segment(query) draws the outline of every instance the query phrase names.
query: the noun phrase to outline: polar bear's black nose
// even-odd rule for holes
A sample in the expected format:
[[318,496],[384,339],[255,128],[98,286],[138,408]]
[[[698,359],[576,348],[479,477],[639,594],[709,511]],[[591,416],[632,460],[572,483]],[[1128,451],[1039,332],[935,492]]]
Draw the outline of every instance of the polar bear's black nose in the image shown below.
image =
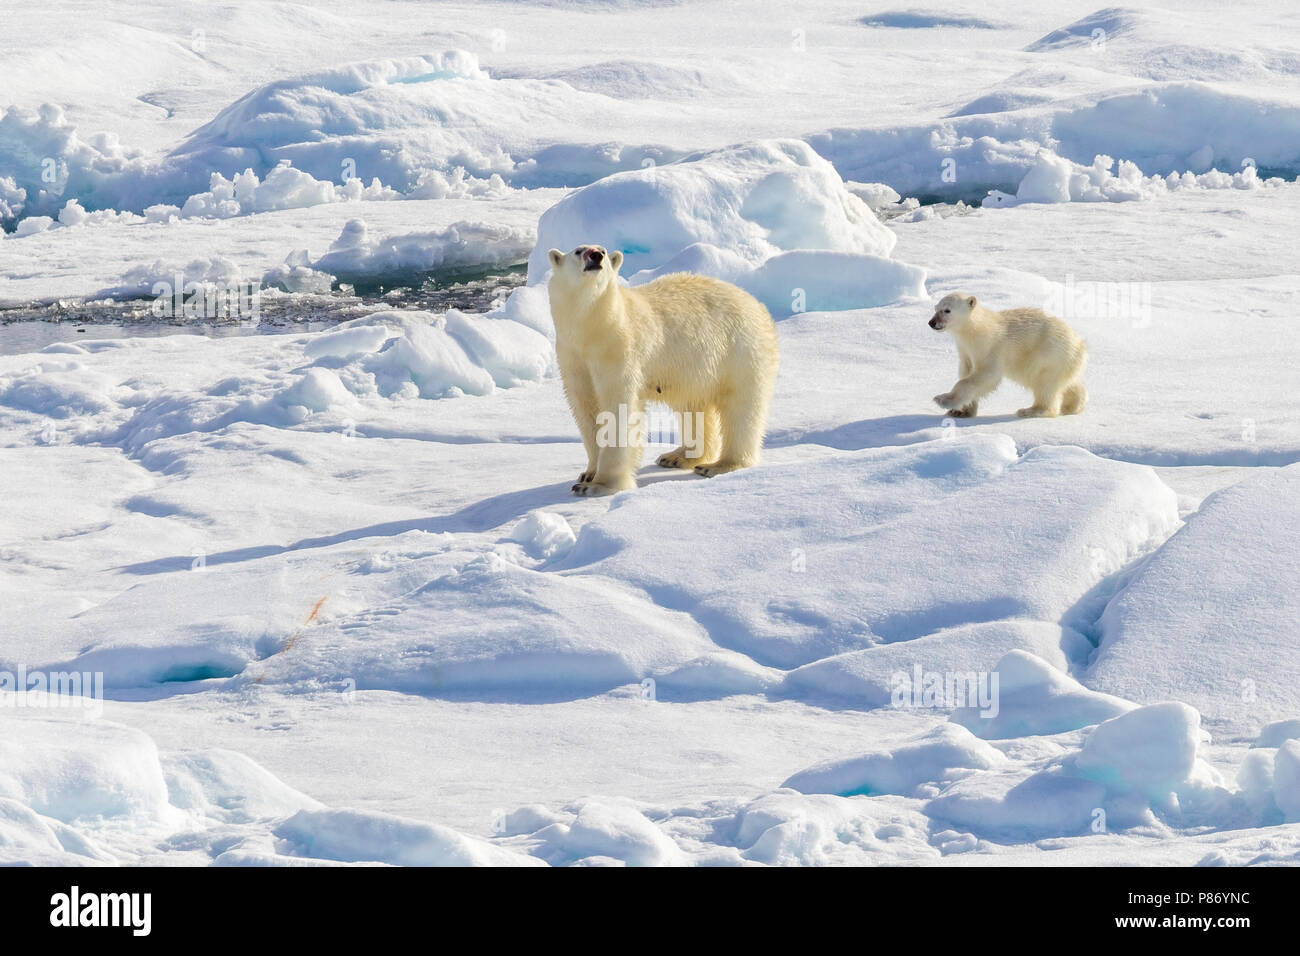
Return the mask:
[[929,325],[932,329],[939,330],[943,328],[942,320],[936,315],[929,320]]
[[587,264],[585,268],[589,270],[600,268],[605,252],[600,249],[588,247],[584,252],[584,258]]

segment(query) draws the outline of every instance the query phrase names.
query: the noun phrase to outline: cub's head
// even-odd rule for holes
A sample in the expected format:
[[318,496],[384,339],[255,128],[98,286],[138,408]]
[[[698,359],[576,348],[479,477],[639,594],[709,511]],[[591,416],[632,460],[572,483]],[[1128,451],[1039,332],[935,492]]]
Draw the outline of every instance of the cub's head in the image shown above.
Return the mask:
[[929,326],[937,331],[956,328],[966,321],[978,303],[975,296],[958,292],[946,295],[937,303],[933,317],[929,321]]
[[582,291],[593,297],[598,296],[614,283],[623,261],[623,254],[618,251],[610,253],[603,247],[596,245],[581,245],[568,254],[556,249],[549,250],[549,259],[553,272],[550,282],[551,286],[573,291]]

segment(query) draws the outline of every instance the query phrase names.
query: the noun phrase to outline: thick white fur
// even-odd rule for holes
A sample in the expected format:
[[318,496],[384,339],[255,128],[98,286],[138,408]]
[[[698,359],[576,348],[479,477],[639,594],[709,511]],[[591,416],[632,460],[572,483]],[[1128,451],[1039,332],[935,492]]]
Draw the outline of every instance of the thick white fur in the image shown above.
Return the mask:
[[706,478],[755,464],[759,458],[769,404],[779,362],[778,338],[771,315],[759,301],[732,284],[702,276],[675,273],[634,288],[620,284],[617,274],[623,259],[621,252],[608,253],[600,246],[581,246],[570,254],[550,249],[549,299],[556,330],[556,347],[564,388],[587,451],[587,466],[572,489],[578,495],[599,495],[634,488],[645,436],[633,433],[625,444],[598,443],[598,420],[621,411],[643,414],[646,401],[663,402],[680,415],[692,415],[681,434],[696,421],[703,422],[701,439],[658,458],[661,466],[691,468]]
[[1082,378],[1088,357],[1085,341],[1064,321],[1035,308],[1019,308],[1002,311],[989,310],[980,305],[975,297],[961,292],[948,294],[937,304],[930,326],[953,334],[959,354],[959,378],[951,391],[934,397],[934,401],[954,417],[971,417],[977,413],[979,400],[996,389],[1005,376],[1033,392],[1033,404],[1016,412],[1020,417],[1049,417],[1083,412],[1088,396]]

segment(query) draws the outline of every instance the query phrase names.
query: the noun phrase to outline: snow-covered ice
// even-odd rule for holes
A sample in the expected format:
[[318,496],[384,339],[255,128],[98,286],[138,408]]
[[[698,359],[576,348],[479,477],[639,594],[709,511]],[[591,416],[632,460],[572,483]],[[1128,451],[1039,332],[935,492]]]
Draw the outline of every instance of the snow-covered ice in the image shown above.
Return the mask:
[[[1196,705],[1207,722],[1223,732],[1248,733],[1262,721],[1286,719],[1300,710],[1300,688],[1277,663],[1289,655],[1300,608],[1292,583],[1300,573],[1297,553],[1276,543],[1300,538],[1300,468],[1293,466],[1241,481],[1212,495],[1165,546],[1138,570],[1127,586],[1110,604],[1101,620],[1101,647],[1087,678],[1090,685],[1143,703],[1174,698]],[[1216,551],[1215,542],[1232,541],[1231,555]]]
[[[1285,40],[1295,18],[1271,4],[1094,7],[1069,0],[918,7],[798,0],[758,16],[714,3],[495,4],[207,2],[171,8],[130,0],[107,14],[62,1],[9,9],[0,47],[0,309],[79,305],[255,288],[282,310],[345,299],[340,290],[516,271],[519,285],[488,307],[435,309],[393,297],[352,298],[327,329],[223,337],[84,334],[15,355],[0,324],[0,607],[0,861],[44,864],[393,865],[1226,864],[1300,862],[1300,510],[1300,372],[1293,327],[1300,300],[1292,236],[1300,207],[1300,59]],[[707,480],[653,466],[673,427],[653,428],[638,490],[592,501],[568,494],[584,456],[558,380],[546,287],[548,249],[592,242],[624,252],[629,283],[690,270],[741,284],[776,316],[783,357],[761,466]],[[957,365],[950,341],[925,327],[932,298],[960,288],[993,306],[1044,305],[1088,339],[1090,407],[1079,417],[1019,420],[1020,388],[1007,384],[970,420],[943,419],[929,397],[950,387]]]

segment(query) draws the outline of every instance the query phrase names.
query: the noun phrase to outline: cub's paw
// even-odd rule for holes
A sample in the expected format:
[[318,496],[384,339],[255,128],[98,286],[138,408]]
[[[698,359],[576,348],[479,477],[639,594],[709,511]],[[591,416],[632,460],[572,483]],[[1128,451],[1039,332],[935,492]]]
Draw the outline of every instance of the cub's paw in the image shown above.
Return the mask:
[[595,473],[594,470],[589,470],[581,473],[578,478],[578,484],[590,483],[594,478]]
[[1034,406],[1018,409],[1016,413],[1018,417],[1026,418],[1047,417],[1055,417],[1055,413],[1050,410]]
[[977,416],[978,406],[975,402],[959,408],[953,408],[946,413],[947,417],[960,418],[969,418]]
[[953,409],[957,407],[958,403],[953,392],[949,392],[934,396],[933,401],[940,407],[946,409]]

